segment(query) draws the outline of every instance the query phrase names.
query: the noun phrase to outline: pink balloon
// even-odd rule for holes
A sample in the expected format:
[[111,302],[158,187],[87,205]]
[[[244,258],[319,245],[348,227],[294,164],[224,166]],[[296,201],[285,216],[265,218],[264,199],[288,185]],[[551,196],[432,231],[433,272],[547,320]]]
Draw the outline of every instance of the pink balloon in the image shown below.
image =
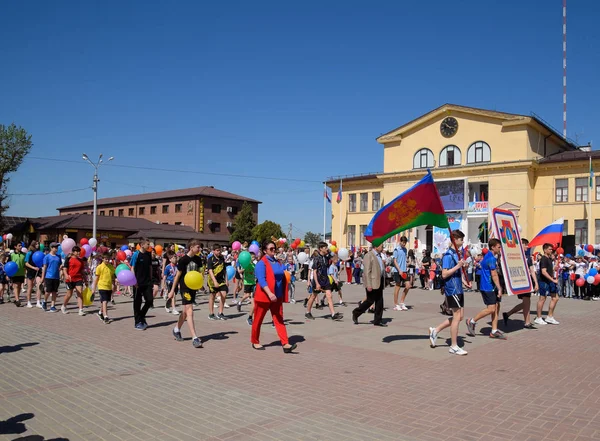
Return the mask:
[[577,278],[576,282],[575,282],[578,287],[580,287],[584,286],[585,282],[585,281],[582,277],[578,279]]
[[237,251],[241,249],[241,243],[238,241],[236,241],[232,243],[232,250]]

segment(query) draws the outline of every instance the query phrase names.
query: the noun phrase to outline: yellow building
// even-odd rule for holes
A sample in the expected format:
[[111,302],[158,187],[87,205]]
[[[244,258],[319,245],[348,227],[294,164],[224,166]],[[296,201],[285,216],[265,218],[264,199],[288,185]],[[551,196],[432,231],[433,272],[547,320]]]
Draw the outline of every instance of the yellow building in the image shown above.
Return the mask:
[[[480,227],[485,223],[492,208],[499,207],[512,210],[516,215],[524,237],[531,238],[552,221],[564,216],[565,222],[565,235],[575,235],[575,243],[600,243],[600,181],[593,182],[593,188],[589,188],[589,162],[591,156],[594,169],[600,169],[600,155],[590,151],[590,146],[579,147],[563,137],[538,117],[505,113],[450,104],[446,104],[381,136],[377,140],[383,147],[383,173],[333,178],[326,182],[335,196],[342,184],[342,203],[332,202],[332,238],[342,246],[365,247],[369,245],[364,238],[364,231],[377,210],[421,179],[429,168],[432,172],[449,217],[455,226],[459,226],[473,244],[480,241]],[[429,249],[435,251],[438,237],[434,238],[435,228],[423,226],[406,232],[411,240],[417,239]],[[592,203],[588,204],[588,196],[592,197]]]

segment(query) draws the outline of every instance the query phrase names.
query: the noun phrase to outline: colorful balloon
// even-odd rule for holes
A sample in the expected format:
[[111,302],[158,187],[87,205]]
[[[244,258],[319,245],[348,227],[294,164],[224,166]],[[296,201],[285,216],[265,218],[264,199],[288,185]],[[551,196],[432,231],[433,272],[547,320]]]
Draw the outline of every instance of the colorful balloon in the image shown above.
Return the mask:
[[238,241],[234,241],[232,244],[232,250],[237,251],[239,251],[241,248],[241,243]]
[[255,254],[256,255],[258,255],[260,249],[259,245],[253,243],[249,246],[248,251]]
[[41,251],[37,251],[33,254],[32,258],[33,262],[34,263],[36,267],[41,268],[43,267],[44,255],[45,254]]
[[163,253],[163,247],[160,245],[156,245],[155,247],[155,251],[158,256],[161,256]]
[[591,245],[587,245],[586,250],[591,253],[594,251],[594,246],[590,244]]
[[115,275],[119,276],[118,275],[119,273],[124,270],[130,270],[129,266],[125,264],[120,264],[116,267],[115,271]]
[[578,278],[575,283],[578,287],[580,287],[584,286],[585,282],[586,281],[582,278]]
[[289,282],[290,284],[291,278],[291,274],[290,272],[286,270],[285,272],[284,270],[284,274],[288,284]]
[[92,248],[89,244],[85,244],[81,247],[83,251],[84,249],[85,251],[85,255],[89,257],[89,255],[90,257],[92,252]]
[[132,286],[136,284],[137,283],[136,278],[134,274],[131,270],[127,269],[127,270],[121,270],[117,276],[117,279],[121,285],[126,286]]
[[127,249],[125,252],[126,257],[131,257],[133,253],[132,252],[130,249]]
[[8,233],[6,236],[6,239],[10,240],[8,241],[12,240],[13,236],[12,233]]
[[307,262],[309,258],[307,254],[304,252],[300,252],[297,257],[298,262],[301,266],[302,265]]
[[234,267],[231,265],[230,265],[226,267],[226,271],[227,279],[230,280],[234,277],[235,273],[236,272]]
[[13,277],[18,271],[18,264],[12,261],[10,261],[5,264],[4,268],[5,272],[8,277]]
[[88,244],[89,242],[87,238],[83,238],[81,239],[80,240],[80,245],[82,246]]
[[588,272],[589,275],[591,276],[595,276],[599,273],[598,272],[596,268],[591,268]]
[[345,261],[349,259],[349,251],[345,248],[341,248],[338,252],[338,257],[343,261]]
[[595,277],[591,275],[589,275],[586,279],[587,283],[589,284],[593,284],[595,280]]
[[128,245],[122,245],[120,248],[121,251],[124,251],[130,248],[129,247]]
[[97,240],[94,238],[90,238],[88,242],[89,245],[93,248],[97,246]]
[[61,248],[64,253],[67,254],[71,253],[71,252],[73,248],[76,244],[74,240],[70,238],[64,239],[61,244]]
[[198,290],[202,288],[204,283],[203,276],[200,272],[196,271],[188,271],[184,278],[184,282],[187,287],[193,290]]
[[560,256],[560,254],[564,254],[564,249],[561,247],[560,247],[556,249],[556,251]]
[[125,261],[127,257],[125,252],[121,250],[119,251],[118,251],[116,256],[118,261]]
[[241,267],[245,269],[251,264],[251,258],[252,260],[250,253],[247,251],[243,251],[239,254],[238,258],[238,261]]

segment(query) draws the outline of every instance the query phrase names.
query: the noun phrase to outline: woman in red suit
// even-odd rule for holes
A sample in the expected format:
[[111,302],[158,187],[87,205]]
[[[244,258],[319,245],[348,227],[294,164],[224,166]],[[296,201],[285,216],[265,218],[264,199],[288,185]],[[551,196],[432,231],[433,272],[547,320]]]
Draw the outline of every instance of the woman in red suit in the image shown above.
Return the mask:
[[287,331],[283,319],[283,302],[287,300],[288,286],[284,271],[284,266],[276,260],[275,255],[276,248],[274,241],[265,241],[262,246],[263,258],[256,264],[255,271],[257,282],[254,298],[254,319],[252,325],[251,341],[253,349],[260,350],[265,350],[264,346],[260,345],[259,339],[261,326],[267,311],[271,311],[274,324],[282,345],[284,353],[291,353],[297,346],[296,344],[290,345],[288,340]]

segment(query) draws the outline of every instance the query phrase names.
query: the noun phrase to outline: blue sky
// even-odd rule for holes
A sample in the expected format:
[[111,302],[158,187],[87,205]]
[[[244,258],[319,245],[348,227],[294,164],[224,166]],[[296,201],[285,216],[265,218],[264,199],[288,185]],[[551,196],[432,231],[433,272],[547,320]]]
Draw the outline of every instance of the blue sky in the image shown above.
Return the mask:
[[[91,184],[92,167],[80,160],[81,154],[115,156],[114,166],[101,168],[99,197],[208,185],[261,200],[260,220],[273,219],[285,227],[292,222],[294,235],[323,230],[323,180],[330,176],[383,170],[383,151],[374,138],[446,102],[518,113],[536,112],[556,128],[562,129],[562,2],[558,0],[461,1],[299,2],[202,2],[110,1],[10,2],[3,5],[2,48],[0,123],[22,125],[33,135],[34,149],[8,185],[11,195],[82,189]],[[600,35],[595,30],[600,3],[583,0],[568,5],[568,135],[583,144],[600,140],[599,110]],[[91,190],[60,194],[11,197],[9,215],[31,216],[56,214],[56,207],[92,199]],[[164,172],[115,166],[119,165],[179,170]],[[281,180],[223,176],[219,174],[277,177]],[[54,158],[53,162],[33,158]]]

